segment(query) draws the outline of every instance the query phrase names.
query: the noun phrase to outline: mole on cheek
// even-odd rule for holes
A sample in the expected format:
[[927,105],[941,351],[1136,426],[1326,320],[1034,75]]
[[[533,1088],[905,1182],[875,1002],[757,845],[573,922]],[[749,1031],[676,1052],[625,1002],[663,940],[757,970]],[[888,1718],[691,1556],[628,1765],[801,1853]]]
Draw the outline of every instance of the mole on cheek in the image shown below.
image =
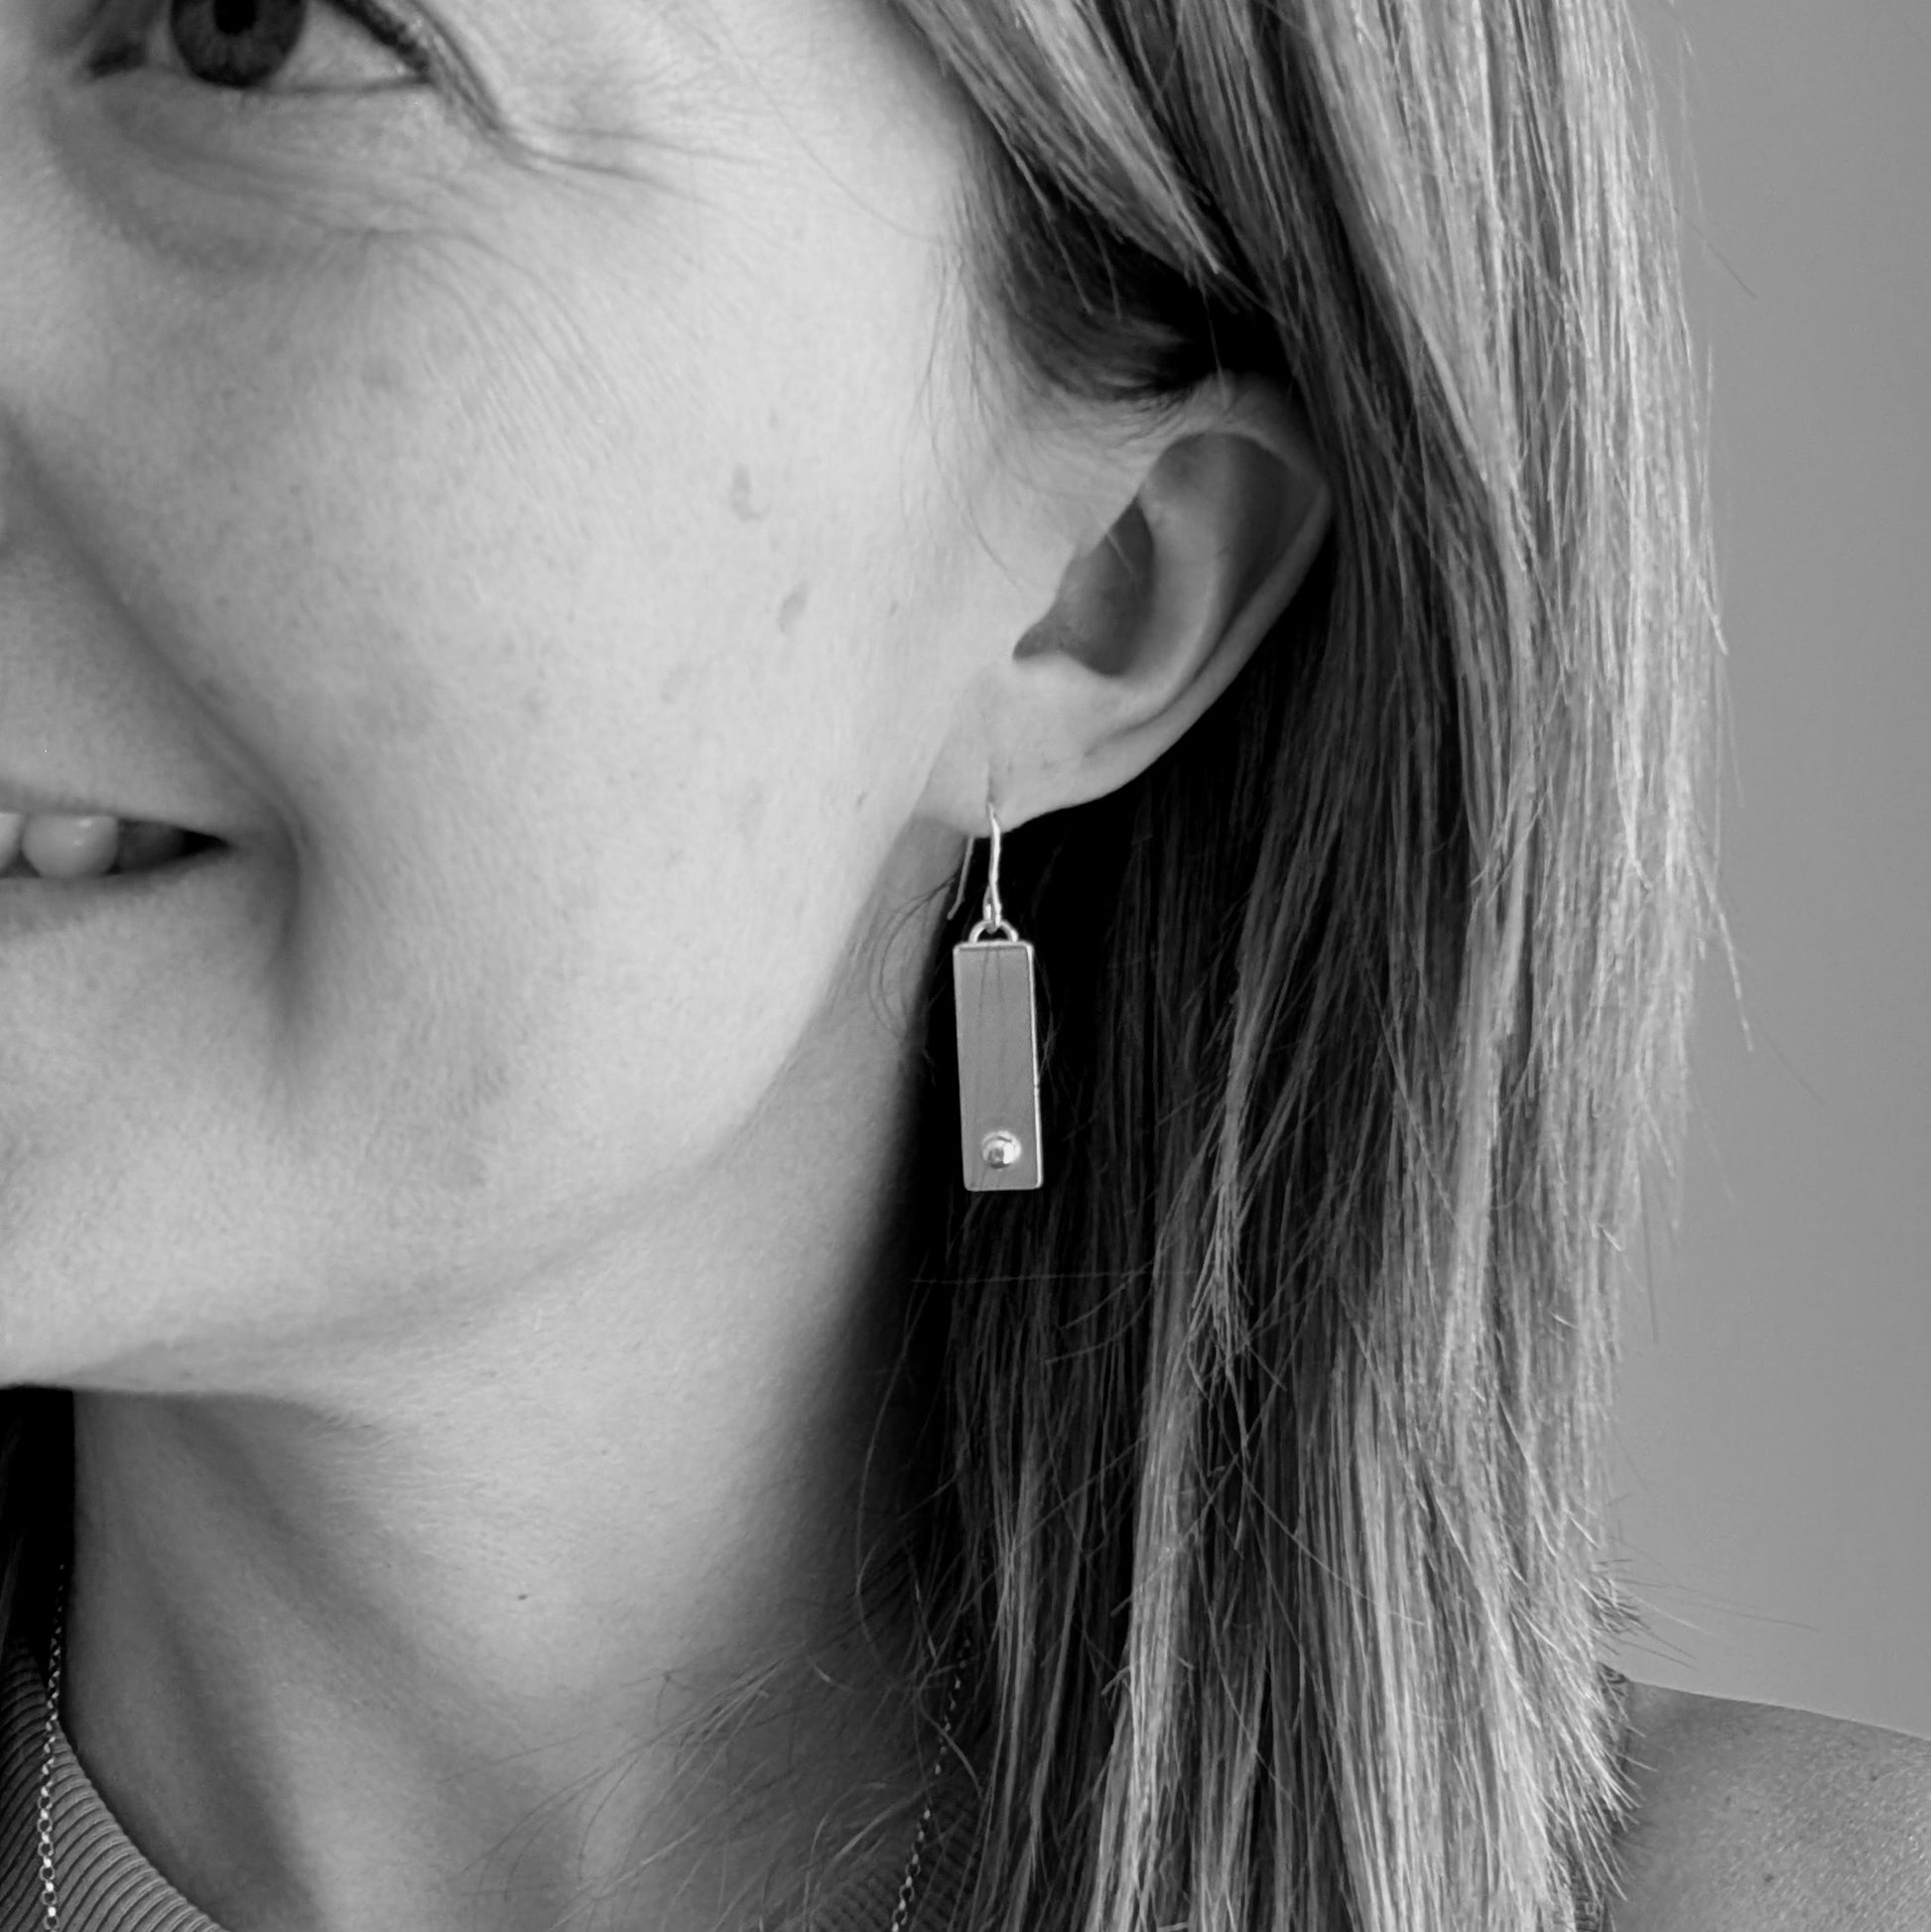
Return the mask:
[[768,806],[768,795],[764,786],[753,781],[738,799],[735,817],[737,832],[747,844],[754,840],[765,818]]
[[777,615],[777,628],[783,634],[789,635],[806,607],[809,594],[808,585],[801,583],[784,598]]
[[752,480],[748,469],[741,464],[734,467],[728,501],[731,512],[743,521],[760,521],[768,514],[768,510],[757,509],[751,502]]
[[367,688],[355,695],[350,704],[351,715],[369,738],[382,743],[405,743],[421,737],[434,725],[438,711],[433,685],[428,678],[397,671],[386,686]]
[[401,363],[388,353],[376,352],[364,358],[360,366],[360,375],[364,388],[375,395],[393,396],[401,393],[405,385],[405,376]]

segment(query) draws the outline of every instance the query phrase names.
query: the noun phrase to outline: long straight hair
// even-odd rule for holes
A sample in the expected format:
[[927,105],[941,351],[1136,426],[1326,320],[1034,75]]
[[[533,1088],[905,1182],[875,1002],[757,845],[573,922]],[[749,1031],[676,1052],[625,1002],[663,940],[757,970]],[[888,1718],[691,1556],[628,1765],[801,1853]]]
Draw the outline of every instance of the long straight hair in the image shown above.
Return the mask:
[[[1720,668],[1695,388],[1677,292],[1674,220],[1642,66],[1617,0],[897,0],[974,112],[968,252],[987,388],[1160,412],[1220,369],[1271,376],[1308,422],[1336,498],[1329,544],[1278,629],[1214,708],[1141,781],[1009,837],[1004,898],[1041,959],[1049,1188],[1034,1197],[960,1193],[945,953],[971,911],[940,935],[925,1012],[929,1076],[908,1168],[908,1224],[922,1230],[901,1372],[922,1396],[912,1508],[878,1569],[917,1606],[910,1697],[936,1718],[957,1656],[972,1659],[961,1743],[979,1794],[967,1932],[1577,1932],[1598,1920],[1627,1803],[1608,1643],[1637,1619],[1612,1576],[1604,1477],[1620,1257],[1638,1223],[1645,1164],[1673,1177],[1683,1126],[1689,994],[1716,907],[1708,810]],[[21,1388],[0,1396],[0,1630],[36,1644],[71,1518],[71,1399]]]
[[916,1224],[929,1229],[907,1369],[932,1389],[922,1512],[903,1542],[923,1636],[920,1705],[937,1711],[948,1655],[973,1656],[979,1802],[975,1932],[1565,1932],[1600,1922],[1632,1793],[1618,1759],[1620,1698],[1604,1650],[1640,1618],[1614,1577],[1605,1479],[1620,1273],[1654,1166],[1676,1211],[1691,990],[1717,910],[1711,777],[1722,678],[1696,379],[1679,298],[1675,224],[1652,94],[1628,20],[1607,0],[898,0],[970,105],[979,152],[966,218],[988,377],[1020,395],[1161,410],[1217,369],[1271,376],[1308,423],[1337,498],[1328,547],[1290,611],[1225,696],[1139,783],[1009,837],[1003,894],[1042,966],[1048,1189],[1033,1197],[960,1190],[946,972],[934,972]]

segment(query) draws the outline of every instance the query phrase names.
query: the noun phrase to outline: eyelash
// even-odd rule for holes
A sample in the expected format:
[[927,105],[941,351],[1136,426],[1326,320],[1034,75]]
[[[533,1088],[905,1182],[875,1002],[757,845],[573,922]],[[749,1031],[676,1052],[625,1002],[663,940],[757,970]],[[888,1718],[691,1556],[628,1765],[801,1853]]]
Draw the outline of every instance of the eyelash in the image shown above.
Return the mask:
[[[438,78],[440,65],[434,35],[414,21],[397,16],[377,0],[310,0],[363,29],[380,47],[402,59],[417,85],[433,85]],[[120,37],[113,48],[96,56],[89,65],[90,75],[97,78],[141,68],[148,64],[137,57],[167,0],[139,0],[140,31]],[[383,91],[387,88],[220,88],[205,82],[206,91],[225,96],[223,104],[245,113],[290,96]]]
[[417,23],[392,13],[372,0],[320,0],[358,22],[388,51],[403,57],[418,79],[426,82],[434,79],[437,64],[429,34]]

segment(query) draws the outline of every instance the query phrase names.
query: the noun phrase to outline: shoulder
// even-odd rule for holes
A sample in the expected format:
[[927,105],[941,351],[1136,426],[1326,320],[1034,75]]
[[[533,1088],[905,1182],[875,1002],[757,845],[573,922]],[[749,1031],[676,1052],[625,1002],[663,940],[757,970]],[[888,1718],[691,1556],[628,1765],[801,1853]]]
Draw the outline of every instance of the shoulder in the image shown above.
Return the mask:
[[1618,1848],[1620,1900],[1609,1913],[1604,1932],[1922,1932],[1931,1926],[1931,1743],[1912,1735],[1779,1706],[1706,1696],[1629,1683],[1629,1773],[1638,1803]]

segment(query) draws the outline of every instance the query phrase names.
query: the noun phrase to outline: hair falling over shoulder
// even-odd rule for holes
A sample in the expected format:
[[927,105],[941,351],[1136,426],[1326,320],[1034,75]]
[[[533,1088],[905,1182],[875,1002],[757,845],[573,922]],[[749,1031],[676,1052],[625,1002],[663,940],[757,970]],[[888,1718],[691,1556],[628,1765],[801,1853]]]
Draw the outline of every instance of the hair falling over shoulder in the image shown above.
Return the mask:
[[984,314],[1035,395],[1159,408],[1218,369],[1276,378],[1309,425],[1337,496],[1327,553],[1273,636],[1216,708],[1138,785],[1011,836],[1005,889],[1039,951],[1052,1187],[1035,1196],[961,1194],[945,1054],[932,1054],[921,1307],[907,1372],[932,1379],[928,1503],[907,1539],[937,1694],[949,1645],[975,1655],[980,1857],[971,1932],[1579,1932],[1600,1919],[1626,1805],[1609,1643],[1638,1617],[1611,1575],[1604,1480],[1620,1257],[1650,1162],[1676,1176],[1691,989],[1716,910],[1709,781],[1722,676],[1695,386],[1655,106],[1627,19],[1609,0],[900,0],[974,108],[985,151],[970,219]]

